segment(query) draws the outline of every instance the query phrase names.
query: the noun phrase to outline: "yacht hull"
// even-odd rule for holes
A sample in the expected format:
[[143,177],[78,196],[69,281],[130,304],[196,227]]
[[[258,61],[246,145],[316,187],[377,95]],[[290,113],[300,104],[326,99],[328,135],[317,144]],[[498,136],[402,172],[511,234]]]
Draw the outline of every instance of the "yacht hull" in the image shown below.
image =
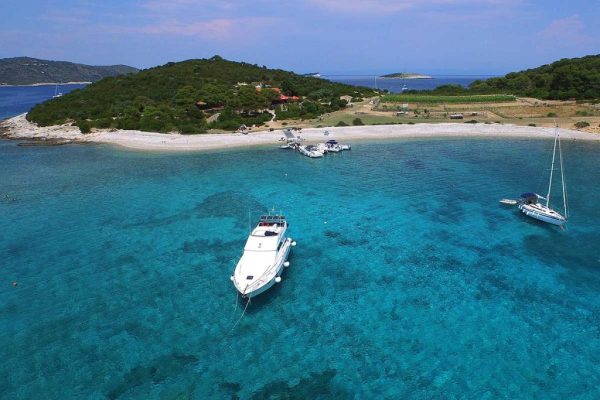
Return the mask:
[[275,275],[267,282],[262,286],[250,292],[243,294],[243,297],[247,298],[251,298],[263,293],[272,287],[276,283],[275,279],[281,276],[284,268],[284,263],[288,259],[291,248],[292,238],[287,238],[278,255],[278,263]]
[[526,205],[521,204],[519,207],[524,214],[530,217],[538,220],[544,222],[559,226],[561,226],[566,223],[566,219],[560,215],[556,213],[556,216],[550,215],[546,212],[538,210],[536,208]]
[[287,237],[277,254],[275,261],[276,266],[273,270],[273,273],[268,276],[263,283],[251,288],[251,290],[242,287],[234,282],[236,288],[243,298],[251,298],[263,293],[273,286],[276,282],[276,278],[280,277],[285,266],[284,265],[288,258],[291,250],[293,239]]

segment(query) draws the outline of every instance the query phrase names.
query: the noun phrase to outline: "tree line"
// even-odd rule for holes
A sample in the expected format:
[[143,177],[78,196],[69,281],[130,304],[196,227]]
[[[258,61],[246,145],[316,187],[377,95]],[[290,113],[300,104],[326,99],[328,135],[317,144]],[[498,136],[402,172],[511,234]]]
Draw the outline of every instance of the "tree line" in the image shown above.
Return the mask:
[[[161,132],[202,133],[212,128],[235,130],[241,125],[263,124],[272,117],[265,110],[275,108],[278,118],[307,119],[340,109],[347,104],[339,96],[347,95],[358,97],[370,96],[375,93],[372,89],[351,86],[312,77],[301,76],[290,72],[241,62],[232,62],[217,56],[208,59],[190,60],[148,69],[129,75],[107,78],[58,98],[39,104],[28,113],[27,119],[43,126],[70,123],[79,126],[84,133],[93,128],[111,128]],[[279,106],[281,94],[300,98],[297,102]],[[217,113],[219,117],[209,122],[206,117]],[[262,86],[257,91],[256,84]]]

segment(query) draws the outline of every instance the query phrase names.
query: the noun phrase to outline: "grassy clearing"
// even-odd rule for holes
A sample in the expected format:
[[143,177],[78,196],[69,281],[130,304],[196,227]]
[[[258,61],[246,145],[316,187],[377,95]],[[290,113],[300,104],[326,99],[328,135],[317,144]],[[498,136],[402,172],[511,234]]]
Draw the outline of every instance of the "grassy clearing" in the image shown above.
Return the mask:
[[392,94],[388,95],[384,95],[381,99],[382,102],[393,103],[425,103],[429,104],[444,103],[450,104],[467,103],[490,103],[509,102],[516,101],[516,97],[511,95],[470,95],[464,96],[458,95],[454,96],[446,95],[429,95],[407,94],[401,94],[399,95]]
[[316,125],[329,126],[335,126],[340,120],[347,124],[352,126],[354,118],[360,118],[365,125],[390,124],[398,123],[403,121],[399,118],[390,116],[368,115],[358,114],[360,115],[353,114],[347,113],[349,114],[337,114],[326,117],[321,121],[315,121],[314,124]]

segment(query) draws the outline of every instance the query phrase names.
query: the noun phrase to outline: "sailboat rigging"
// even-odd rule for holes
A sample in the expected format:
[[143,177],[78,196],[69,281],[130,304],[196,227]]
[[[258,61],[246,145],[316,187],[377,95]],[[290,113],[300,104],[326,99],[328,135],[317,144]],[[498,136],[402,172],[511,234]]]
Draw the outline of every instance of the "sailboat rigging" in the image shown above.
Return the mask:
[[[560,137],[557,125],[555,133],[553,152],[548,191],[546,198],[535,193],[523,193],[520,200],[519,209],[526,215],[535,219],[562,227],[567,222],[568,214],[568,206],[566,186],[564,174],[564,167],[562,155],[562,150],[560,142]],[[559,163],[561,174],[561,180],[563,196],[564,214],[562,215],[550,207],[550,202],[556,158],[556,151],[558,147]],[[545,200],[545,204],[540,203],[540,200]]]
[[55,87],[55,92],[53,96],[53,98],[58,98],[63,96],[63,93],[61,92],[59,92],[59,86],[58,83]]

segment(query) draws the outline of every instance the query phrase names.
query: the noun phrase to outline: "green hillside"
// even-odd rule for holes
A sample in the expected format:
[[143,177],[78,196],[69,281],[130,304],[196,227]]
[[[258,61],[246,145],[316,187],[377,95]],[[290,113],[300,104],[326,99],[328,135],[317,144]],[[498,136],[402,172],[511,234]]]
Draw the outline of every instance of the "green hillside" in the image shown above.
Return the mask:
[[91,127],[129,129],[164,132],[201,133],[210,128],[235,129],[241,125],[262,124],[273,116],[265,111],[272,108],[277,114],[277,118],[310,118],[343,108],[347,103],[339,97],[345,95],[360,97],[374,94],[373,89],[353,87],[316,78],[302,76],[281,70],[275,70],[245,63],[231,62],[216,56],[212,58],[172,63],[142,71],[137,74],[106,78],[81,90],[76,90],[64,96],[41,104],[33,108],[28,115],[28,119],[41,125],[61,124],[70,121],[76,124],[85,132]]
[[45,83],[88,82],[96,82],[106,77],[133,73],[139,71],[135,68],[123,65],[105,66],[92,66],[62,61],[51,61],[25,57],[19,57],[17,58],[10,58],[0,59],[0,84],[15,85],[25,85]]
[[543,99],[556,99],[560,100],[573,99],[600,99],[600,55],[591,55],[579,58],[563,59],[554,63],[525,71],[510,73],[503,77],[474,81],[470,87],[470,91],[480,93],[506,93]]

